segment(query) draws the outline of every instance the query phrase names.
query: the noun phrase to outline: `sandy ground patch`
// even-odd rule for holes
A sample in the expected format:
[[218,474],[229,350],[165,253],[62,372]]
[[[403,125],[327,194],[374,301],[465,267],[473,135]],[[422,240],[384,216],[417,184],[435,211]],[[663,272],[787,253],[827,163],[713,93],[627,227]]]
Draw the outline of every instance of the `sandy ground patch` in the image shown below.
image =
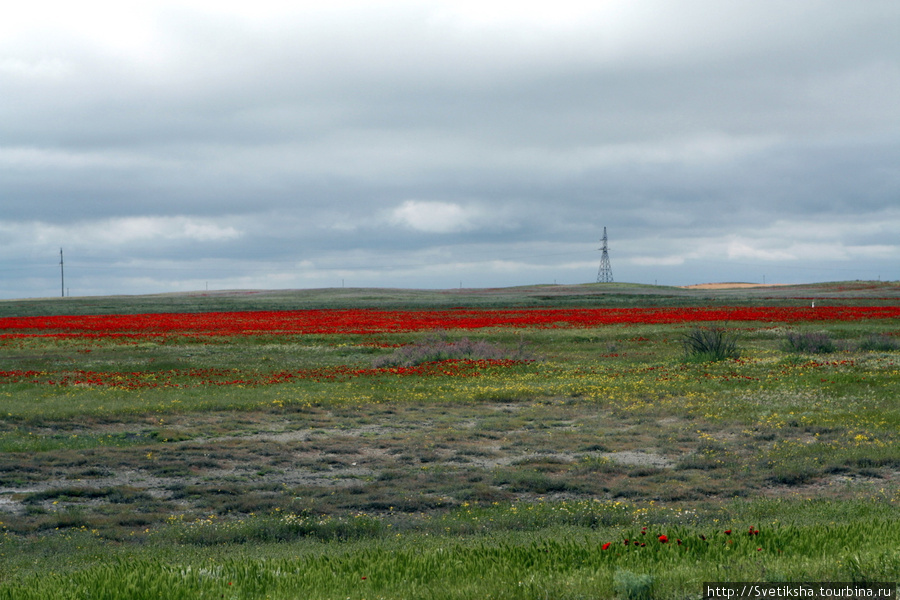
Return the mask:
[[719,283],[713,283],[697,284],[685,286],[677,286],[683,289],[708,289],[712,290],[725,289],[746,289],[753,288],[774,287],[783,286],[789,284],[765,284],[738,282],[723,282]]

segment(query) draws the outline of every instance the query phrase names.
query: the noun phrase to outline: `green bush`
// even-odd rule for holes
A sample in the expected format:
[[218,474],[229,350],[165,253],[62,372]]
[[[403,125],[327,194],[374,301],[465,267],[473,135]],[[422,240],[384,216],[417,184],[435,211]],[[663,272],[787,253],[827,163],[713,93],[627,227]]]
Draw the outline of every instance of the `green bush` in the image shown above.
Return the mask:
[[895,351],[900,349],[900,345],[895,339],[883,334],[871,334],[864,339],[859,345],[860,350],[869,351]]
[[836,344],[827,333],[818,332],[802,333],[791,332],[787,334],[784,346],[785,350],[789,352],[802,353],[810,353],[814,354],[835,352],[837,348]]
[[683,336],[682,344],[687,359],[696,362],[718,361],[739,358],[740,352],[737,346],[737,337],[723,328],[696,328]]

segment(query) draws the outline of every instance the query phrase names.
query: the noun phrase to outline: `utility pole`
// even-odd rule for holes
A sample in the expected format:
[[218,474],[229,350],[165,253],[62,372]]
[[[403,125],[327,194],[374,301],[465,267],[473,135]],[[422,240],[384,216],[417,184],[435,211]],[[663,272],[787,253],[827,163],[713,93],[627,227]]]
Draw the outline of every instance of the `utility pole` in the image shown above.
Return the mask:
[[60,247],[60,259],[61,283],[61,295],[64,299],[65,295],[64,271],[63,251]]
[[608,244],[606,227],[604,227],[603,232],[601,252],[601,260],[596,282],[601,283],[609,283],[613,282],[613,277],[608,252]]

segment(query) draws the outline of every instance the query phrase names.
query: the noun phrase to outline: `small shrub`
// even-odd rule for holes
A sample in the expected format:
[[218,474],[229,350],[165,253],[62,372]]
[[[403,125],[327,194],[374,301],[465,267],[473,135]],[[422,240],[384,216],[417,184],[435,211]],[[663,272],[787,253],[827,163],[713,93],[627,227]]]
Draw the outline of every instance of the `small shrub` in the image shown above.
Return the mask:
[[626,473],[628,477],[636,478],[639,477],[647,477],[660,474],[665,472],[665,470],[659,467],[642,465],[637,465],[629,469]]
[[590,473],[611,474],[622,474],[627,472],[627,468],[622,464],[607,457],[591,457],[589,456],[582,459],[574,469],[574,472],[584,474]]
[[720,468],[724,466],[724,462],[714,456],[699,454],[691,454],[680,460],[675,466],[675,470],[712,470]]
[[895,339],[883,334],[871,334],[864,339],[859,345],[860,350],[867,351],[878,351],[885,352],[900,350],[900,344]]
[[457,494],[460,500],[487,503],[502,502],[509,501],[514,498],[514,494],[508,491],[497,488],[482,482],[478,482],[467,489],[462,490]]
[[102,489],[87,487],[65,487],[63,488],[54,488],[28,494],[22,502],[26,504],[34,504],[54,499],[60,501],[65,501],[88,500],[107,497],[111,493],[111,489]]
[[693,361],[700,362],[717,361],[740,358],[740,351],[737,346],[737,337],[722,328],[696,328],[684,335],[682,343],[687,359]]
[[798,353],[810,353],[814,354],[835,352],[837,348],[836,344],[827,333],[818,332],[802,333],[791,332],[786,335],[784,347],[786,351]]
[[639,575],[627,570],[618,570],[614,576],[614,589],[618,597],[624,600],[650,600],[654,581],[653,577],[645,574]]
[[802,465],[787,465],[775,469],[768,475],[767,480],[773,483],[782,485],[791,486],[803,485],[813,480],[820,475],[819,470],[814,468]]
[[408,367],[430,362],[434,362],[453,359],[494,360],[508,359],[517,360],[533,360],[532,356],[524,350],[524,344],[520,344],[518,348],[514,349],[505,348],[482,340],[472,341],[466,337],[456,341],[448,341],[445,332],[440,332],[429,335],[419,342],[403,346],[388,355],[377,358],[373,363],[373,367],[377,368],[390,367]]
[[515,471],[496,475],[494,481],[495,485],[507,485],[512,492],[543,494],[568,491],[577,491],[577,486],[561,477],[552,477],[537,471]]

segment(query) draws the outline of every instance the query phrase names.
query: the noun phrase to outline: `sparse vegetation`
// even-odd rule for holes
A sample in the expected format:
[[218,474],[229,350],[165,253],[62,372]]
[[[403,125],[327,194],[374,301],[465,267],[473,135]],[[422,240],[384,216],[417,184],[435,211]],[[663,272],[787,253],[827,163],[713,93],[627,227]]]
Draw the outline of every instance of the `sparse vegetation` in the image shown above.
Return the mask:
[[485,340],[470,340],[467,336],[457,340],[449,340],[446,332],[434,332],[423,339],[400,347],[390,354],[378,357],[373,362],[374,368],[393,367],[408,367],[430,362],[464,359],[473,360],[514,360],[518,361],[533,360],[533,356],[526,351],[524,342],[520,342],[517,348],[509,349]]

